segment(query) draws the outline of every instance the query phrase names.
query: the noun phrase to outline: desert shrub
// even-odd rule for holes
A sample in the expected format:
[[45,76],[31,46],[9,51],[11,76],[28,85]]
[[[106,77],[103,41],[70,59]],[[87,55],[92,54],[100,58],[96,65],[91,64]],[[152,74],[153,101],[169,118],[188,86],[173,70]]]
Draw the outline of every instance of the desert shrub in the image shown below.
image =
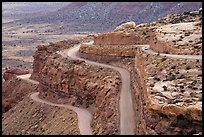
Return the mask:
[[192,66],[188,65],[186,66],[186,70],[188,70],[192,68],[190,67]]
[[161,87],[165,90],[163,91],[167,91],[167,87],[165,86]]
[[165,57],[161,59],[161,62],[163,62],[167,59]]

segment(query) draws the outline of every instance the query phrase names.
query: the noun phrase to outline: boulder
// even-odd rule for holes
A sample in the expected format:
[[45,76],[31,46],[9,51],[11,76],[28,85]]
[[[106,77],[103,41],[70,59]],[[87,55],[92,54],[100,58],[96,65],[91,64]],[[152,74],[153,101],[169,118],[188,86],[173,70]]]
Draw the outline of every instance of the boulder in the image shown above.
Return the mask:
[[13,78],[17,76],[15,75],[22,75],[27,74],[30,72],[27,70],[25,70],[17,68],[12,68],[10,69],[5,71],[3,75],[3,77],[5,81]]
[[121,31],[126,29],[135,28],[136,27],[136,23],[132,21],[129,22],[125,23],[124,23],[117,27],[116,27],[114,31]]

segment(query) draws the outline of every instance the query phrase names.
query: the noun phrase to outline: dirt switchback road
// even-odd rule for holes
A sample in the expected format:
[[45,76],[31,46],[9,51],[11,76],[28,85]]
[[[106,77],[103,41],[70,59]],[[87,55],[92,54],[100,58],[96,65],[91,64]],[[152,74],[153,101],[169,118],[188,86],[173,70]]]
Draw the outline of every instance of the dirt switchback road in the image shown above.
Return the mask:
[[[70,109],[76,112],[78,117],[78,124],[81,135],[93,135],[92,130],[90,124],[91,126],[92,117],[91,113],[85,109],[76,107],[70,105],[60,104],[53,103],[45,100],[43,100],[38,97],[39,93],[38,91],[37,93],[35,93],[31,94],[31,99],[35,100],[35,101],[43,103],[54,106],[63,107]],[[31,75],[32,74],[25,74],[27,75],[22,75],[16,76],[19,78],[27,81],[34,84],[39,84],[39,82],[34,80],[29,79]]]
[[[120,134],[123,135],[134,135],[135,133],[135,118],[133,107],[132,97],[131,93],[130,84],[130,72],[125,69],[118,67],[105,64],[92,61],[81,58],[76,55],[77,52],[79,51],[80,45],[76,45],[78,46],[73,47],[70,49],[65,51],[69,57],[83,61],[84,61],[89,64],[94,65],[100,66],[113,69],[119,72],[121,76],[122,83],[121,87],[120,100],[119,104],[120,106]],[[65,56],[67,55],[63,53],[61,55]]]

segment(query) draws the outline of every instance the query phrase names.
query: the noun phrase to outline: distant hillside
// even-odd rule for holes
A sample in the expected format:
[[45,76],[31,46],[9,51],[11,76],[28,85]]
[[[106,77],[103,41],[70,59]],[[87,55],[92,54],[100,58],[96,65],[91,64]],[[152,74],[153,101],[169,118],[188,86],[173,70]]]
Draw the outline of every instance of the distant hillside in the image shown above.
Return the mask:
[[25,20],[21,20],[21,22],[42,23],[64,23],[64,28],[70,31],[106,31],[111,30],[120,24],[124,22],[130,21],[134,21],[138,24],[142,23],[151,22],[159,18],[168,14],[177,13],[181,13],[186,11],[190,11],[197,10],[202,7],[202,2],[73,2],[58,10],[42,16],[31,18]]
[[52,11],[57,11],[55,10],[59,9],[68,4],[68,1],[67,3],[57,2],[2,2],[2,17],[8,17],[21,18],[37,16],[38,14],[38,16]]

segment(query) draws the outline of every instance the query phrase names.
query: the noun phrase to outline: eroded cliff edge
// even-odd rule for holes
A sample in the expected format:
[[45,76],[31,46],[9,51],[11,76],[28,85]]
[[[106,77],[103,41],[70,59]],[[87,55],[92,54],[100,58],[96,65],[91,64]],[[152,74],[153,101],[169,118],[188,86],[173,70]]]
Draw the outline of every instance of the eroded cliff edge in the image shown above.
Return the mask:
[[[170,20],[165,18],[160,21],[160,25],[150,24],[135,26],[118,31],[101,34],[95,37],[93,44],[81,44],[80,53],[81,57],[125,68],[131,72],[131,88],[134,105],[136,125],[135,126],[135,134],[176,134],[191,134],[202,133],[201,125],[202,121],[202,70],[201,60],[175,59],[160,56],[160,53],[185,54],[198,55],[202,54],[201,50],[202,42],[200,39],[201,35],[201,19],[191,20],[195,23],[181,23],[179,20],[172,25],[166,26],[164,22]],[[48,45],[39,45],[35,57],[32,78],[40,82],[38,89],[41,98],[57,103],[63,103],[86,108],[93,114],[93,126],[94,134],[119,134],[119,94],[121,82],[119,73],[114,70],[87,64],[83,61],[75,60],[61,56],[58,51],[69,48],[79,43],[79,41],[63,41],[56,43],[51,43]],[[141,45],[146,45],[149,44],[151,49],[157,52],[155,56],[141,50]],[[169,31],[167,27],[181,30],[178,34],[172,35],[168,35]],[[193,26],[192,29],[188,29],[182,28],[182,25],[187,26]],[[191,41],[185,41],[185,36],[190,36]],[[166,42],[166,37],[171,38],[170,41]],[[8,79],[16,75],[7,75]],[[12,109],[8,112],[12,114]],[[199,12],[196,16],[201,14]],[[178,44],[176,47],[174,43]],[[163,34],[168,36],[162,36]],[[193,31],[195,29],[198,31]]]
[[[34,60],[35,58],[34,65],[35,66],[33,71],[39,73],[33,73],[32,77],[36,78],[40,82],[39,87],[40,93],[40,97],[56,103],[65,103],[80,107],[88,108],[93,115],[93,128],[95,134],[119,134],[119,117],[118,104],[119,100],[120,80],[120,75],[114,70],[97,66],[90,65],[78,60],[74,60],[69,57],[64,58],[60,54],[54,53],[46,57],[43,63],[40,57],[35,55],[45,56],[46,55],[40,54],[43,48],[41,48],[35,53]],[[53,43],[52,49],[54,45]],[[48,46],[45,49],[50,45],[46,45]]]

